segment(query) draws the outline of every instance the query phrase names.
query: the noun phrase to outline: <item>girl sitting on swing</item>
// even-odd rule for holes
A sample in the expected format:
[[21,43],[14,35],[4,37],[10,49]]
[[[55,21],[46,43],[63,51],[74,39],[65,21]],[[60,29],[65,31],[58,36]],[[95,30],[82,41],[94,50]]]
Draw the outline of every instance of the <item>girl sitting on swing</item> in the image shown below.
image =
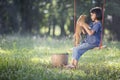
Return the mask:
[[[96,8],[93,8],[90,10],[90,14],[92,22],[88,25],[87,23],[81,22],[76,23],[80,25],[78,26],[80,26],[86,31],[87,35],[85,39],[84,39],[82,43],[77,46],[74,47],[72,53],[72,59],[71,64],[70,64],[65,67],[70,68],[76,68],[77,64],[78,66],[78,61],[83,54],[87,51],[96,47],[99,47],[100,42],[101,38],[102,26],[101,19],[102,21],[102,9],[99,7],[94,7]],[[90,28],[91,29],[88,28],[89,26]]]

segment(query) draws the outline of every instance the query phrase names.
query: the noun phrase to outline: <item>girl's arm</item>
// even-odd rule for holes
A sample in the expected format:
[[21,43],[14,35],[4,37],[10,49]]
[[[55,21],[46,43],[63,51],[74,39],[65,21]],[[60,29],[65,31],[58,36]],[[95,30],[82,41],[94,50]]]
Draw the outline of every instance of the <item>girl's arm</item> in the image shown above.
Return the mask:
[[89,25],[85,23],[80,23],[84,29],[88,34],[88,35],[92,35],[96,32],[94,30],[90,29],[89,30]]

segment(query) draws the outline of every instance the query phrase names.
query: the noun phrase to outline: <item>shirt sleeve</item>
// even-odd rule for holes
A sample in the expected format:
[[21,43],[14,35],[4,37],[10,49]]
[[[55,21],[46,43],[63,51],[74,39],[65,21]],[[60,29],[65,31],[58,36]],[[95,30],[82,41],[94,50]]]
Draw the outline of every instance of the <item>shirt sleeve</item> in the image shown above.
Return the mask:
[[97,23],[93,25],[92,30],[96,32],[99,32],[97,31],[101,28],[101,24],[99,23]]

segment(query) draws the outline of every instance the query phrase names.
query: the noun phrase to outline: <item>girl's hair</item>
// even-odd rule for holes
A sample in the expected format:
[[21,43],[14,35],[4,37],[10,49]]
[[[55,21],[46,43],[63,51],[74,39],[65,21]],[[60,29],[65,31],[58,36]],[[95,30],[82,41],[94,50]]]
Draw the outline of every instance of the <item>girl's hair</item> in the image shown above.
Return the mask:
[[97,20],[102,20],[102,9],[99,7],[95,7],[91,9],[90,12],[91,13],[95,13],[96,15]]

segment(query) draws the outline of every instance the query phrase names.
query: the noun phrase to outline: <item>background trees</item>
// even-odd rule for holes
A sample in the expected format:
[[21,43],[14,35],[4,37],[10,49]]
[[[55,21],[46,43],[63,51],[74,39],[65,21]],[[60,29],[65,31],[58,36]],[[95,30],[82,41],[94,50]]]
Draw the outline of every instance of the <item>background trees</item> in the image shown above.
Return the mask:
[[[74,0],[0,0],[0,33],[1,35],[6,34],[28,34],[32,34],[36,35],[37,34],[42,36],[46,35],[51,36],[64,36],[74,33],[74,22],[73,18],[74,14]],[[120,2],[119,0],[112,1],[114,0],[106,0],[105,19],[105,26],[104,24],[105,35],[109,36],[108,39],[111,40],[120,40],[120,35],[119,37],[120,31],[119,33],[120,26],[119,28],[120,22],[119,24],[120,16],[120,4],[119,6]],[[97,6],[101,6],[102,8],[103,2],[102,0],[76,0],[76,9],[77,19],[81,14],[85,14],[89,15],[89,11],[92,7]],[[89,19],[88,20],[89,22]]]

